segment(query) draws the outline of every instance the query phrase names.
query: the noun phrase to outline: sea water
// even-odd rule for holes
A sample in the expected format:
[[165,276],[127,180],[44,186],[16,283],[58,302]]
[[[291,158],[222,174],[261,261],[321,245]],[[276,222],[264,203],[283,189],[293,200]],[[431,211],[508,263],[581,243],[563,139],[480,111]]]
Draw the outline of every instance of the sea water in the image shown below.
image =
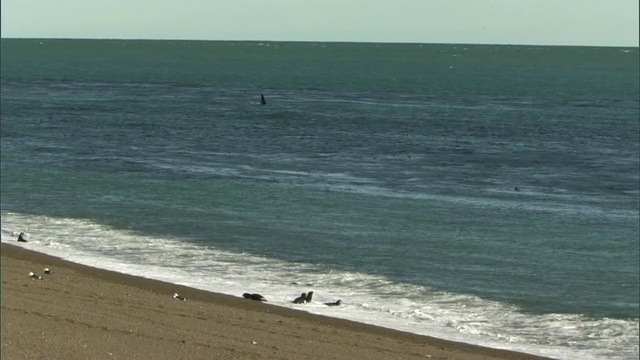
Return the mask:
[[[436,337],[564,359],[638,359],[639,330],[639,239],[640,123],[638,48],[555,47],[468,45],[84,40],[1,40],[1,174],[2,241],[15,243],[17,232],[26,231],[30,242],[18,245],[88,265],[238,296],[245,292],[260,292],[272,304]],[[293,298],[314,290],[313,303],[294,306]],[[322,304],[342,300],[337,308]],[[259,104],[263,93],[268,104]]]

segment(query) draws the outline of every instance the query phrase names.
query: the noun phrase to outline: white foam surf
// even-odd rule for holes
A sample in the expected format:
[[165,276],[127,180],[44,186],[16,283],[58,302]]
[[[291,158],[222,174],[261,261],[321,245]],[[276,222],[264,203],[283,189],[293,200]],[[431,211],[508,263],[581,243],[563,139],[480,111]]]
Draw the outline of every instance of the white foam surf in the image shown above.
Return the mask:
[[[422,286],[395,282],[382,276],[346,271],[315,264],[286,262],[256,255],[223,251],[211,246],[192,243],[185,239],[154,237],[116,229],[86,220],[68,219],[2,212],[2,241],[14,243],[29,249],[87,265],[206,290],[238,296],[245,292],[260,292],[273,304],[434,337],[504,349],[508,349],[561,359],[610,359],[619,360],[638,359],[638,319],[595,319],[575,314],[526,314],[513,305],[482,299],[471,295],[447,293]],[[314,295],[313,303],[297,306],[291,302],[301,293],[313,290]],[[27,231],[29,242],[18,244],[15,240],[20,231]],[[328,307],[322,303],[342,300],[342,306]]]

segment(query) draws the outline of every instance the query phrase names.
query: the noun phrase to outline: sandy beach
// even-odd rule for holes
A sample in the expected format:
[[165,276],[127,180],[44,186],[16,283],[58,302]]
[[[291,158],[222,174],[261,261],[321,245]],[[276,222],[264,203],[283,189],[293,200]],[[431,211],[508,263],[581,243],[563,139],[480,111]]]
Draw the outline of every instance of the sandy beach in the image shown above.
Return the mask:
[[[480,359],[529,360],[546,358],[531,355],[458,343],[317,315],[242,298],[209,292],[80,265],[4,243],[1,250],[2,359],[191,359],[414,359],[463,360]],[[187,301],[174,300],[172,296],[176,292],[187,297]],[[44,278],[40,280],[27,277],[30,271]],[[53,274],[44,274],[43,268],[50,268]]]

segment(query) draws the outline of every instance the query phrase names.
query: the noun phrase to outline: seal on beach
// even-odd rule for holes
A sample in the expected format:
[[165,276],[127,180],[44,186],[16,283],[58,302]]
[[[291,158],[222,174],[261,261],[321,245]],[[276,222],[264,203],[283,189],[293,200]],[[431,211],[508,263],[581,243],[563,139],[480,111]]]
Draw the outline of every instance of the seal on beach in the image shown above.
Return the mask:
[[262,295],[255,293],[244,293],[243,296],[246,299],[254,300],[259,301],[267,301]]
[[307,295],[306,293],[303,293],[298,297],[293,300],[294,305],[295,304],[301,304],[306,303]]
[[24,232],[20,232],[20,234],[18,236],[17,242],[27,242],[27,240],[25,238],[26,234]]
[[293,303],[298,304],[303,304],[311,302],[313,295],[313,291],[311,291],[307,293],[302,293],[300,296],[295,299],[294,299]]
[[187,299],[187,298],[177,293],[174,293],[173,298],[177,300],[186,301]]
[[37,275],[33,272],[29,272],[28,275],[29,278],[33,279],[42,280],[43,278],[41,276]]
[[52,274],[53,271],[51,269],[47,268],[46,268],[42,271],[46,274]]
[[339,306],[341,304],[341,300],[336,300],[338,301],[325,303],[325,305],[330,306]]

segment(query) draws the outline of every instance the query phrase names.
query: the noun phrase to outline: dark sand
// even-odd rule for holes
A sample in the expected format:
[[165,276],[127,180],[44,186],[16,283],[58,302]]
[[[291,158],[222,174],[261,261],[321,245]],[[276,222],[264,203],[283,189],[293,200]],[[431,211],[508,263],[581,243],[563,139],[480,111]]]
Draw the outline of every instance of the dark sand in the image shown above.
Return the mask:
[[[250,300],[209,292],[80,265],[11,245],[2,243],[1,258],[2,359],[155,359],[159,360],[238,359],[306,359],[446,359],[453,360],[490,359],[521,360],[546,359],[536,356],[457,343],[338,319],[330,318]],[[190,299],[181,302],[171,297],[176,291]],[[32,280],[27,275],[30,271],[42,276],[44,280]],[[54,271],[52,275],[42,273],[45,266]]]

